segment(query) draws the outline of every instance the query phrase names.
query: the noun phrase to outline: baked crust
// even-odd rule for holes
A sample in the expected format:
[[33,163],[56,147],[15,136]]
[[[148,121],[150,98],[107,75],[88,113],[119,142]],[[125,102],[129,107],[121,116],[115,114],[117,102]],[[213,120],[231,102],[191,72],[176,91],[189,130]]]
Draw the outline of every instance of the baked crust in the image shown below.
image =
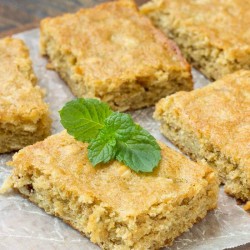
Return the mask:
[[225,190],[229,193],[245,201],[250,200],[250,121],[250,71],[241,70],[232,74],[228,75],[205,87],[191,92],[180,92],[161,100],[156,106],[156,110],[154,115],[156,119],[161,121],[162,127],[162,132],[185,152],[195,159],[204,159],[211,165],[218,169],[222,180],[225,184]]
[[32,63],[30,59],[28,49],[22,41],[18,39],[8,38],[0,39],[0,59],[1,63],[0,72],[0,153],[16,150],[45,138],[49,134],[50,126],[50,120],[48,116],[48,107],[43,100],[44,93],[36,84],[37,81],[32,68]]
[[48,56],[52,66],[68,84],[74,94],[78,97],[97,97],[107,102],[115,109],[121,110],[134,109],[152,105],[162,97],[180,90],[191,90],[193,85],[189,66],[174,43],[165,37],[163,33],[155,28],[147,17],[145,17],[139,13],[134,2],[129,0],[122,0],[102,4],[90,9],[82,9],[74,14],[67,14],[54,18],[47,18],[42,21],[40,26],[41,30],[41,36],[40,43],[41,53]]
[[171,244],[175,237],[187,230],[198,220],[204,217],[208,210],[215,208],[217,203],[218,185],[217,177],[212,168],[205,166],[200,166],[162,144],[162,160],[153,173],[138,174],[117,161],[93,167],[87,157],[87,144],[77,141],[64,131],[28,147],[16,153],[10,165],[14,167],[11,177],[7,180],[2,188],[2,193],[10,187],[15,188],[49,213],[58,216],[87,236],[95,243],[99,244],[104,249],[157,249],[166,244]]
[[207,1],[201,0],[153,0],[141,7],[141,12],[151,18],[155,25],[163,30],[169,37],[174,39],[179,46],[185,56],[192,64],[203,72],[209,79],[217,79],[226,74],[242,69],[250,69],[250,35],[249,30],[250,10],[245,6],[250,6],[250,0],[229,0],[225,1],[211,0]]

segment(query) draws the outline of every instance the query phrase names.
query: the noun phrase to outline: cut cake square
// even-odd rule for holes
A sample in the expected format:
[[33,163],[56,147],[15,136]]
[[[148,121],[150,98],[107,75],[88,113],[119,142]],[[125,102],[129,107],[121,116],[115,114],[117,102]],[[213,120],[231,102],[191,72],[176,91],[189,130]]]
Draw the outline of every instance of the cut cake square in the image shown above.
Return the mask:
[[42,20],[40,27],[41,35],[40,42],[41,54],[49,56],[50,66],[56,70],[69,86],[75,96],[80,97],[96,97],[108,103],[113,109],[122,111],[141,108],[153,105],[162,97],[181,90],[191,90],[193,86],[190,67],[175,44],[166,37],[162,32],[155,28],[149,19],[139,13],[134,2],[129,0],[108,2],[89,9],[82,9],[74,14],[66,14],[62,16]]
[[44,103],[43,99],[44,93],[36,84],[36,78],[32,68],[32,64],[27,47],[25,45],[20,39],[5,38],[0,40],[0,59],[1,63],[0,72],[0,153],[14,151],[43,139],[49,135],[51,122],[49,116],[48,105]]
[[170,245],[177,236],[186,231],[196,222],[204,217],[208,210],[214,209],[217,205],[218,185],[217,175],[209,166],[201,166],[162,144],[160,144],[162,152],[162,159],[158,167],[151,173],[136,173],[124,165],[116,161],[94,167],[90,163],[87,156],[87,148],[88,144],[77,141],[65,131],[27,147],[15,154],[10,165],[14,167],[12,174],[2,187],[2,193],[11,187],[17,190],[48,213],[57,216],[84,234],[104,249],[120,250],[137,249],[158,249],[165,245]]
[[180,92],[159,101],[156,107],[154,117],[161,122],[161,131],[167,138],[193,159],[198,160],[204,160],[210,165],[217,169],[219,173],[221,181],[225,184],[225,191],[230,194],[243,201],[250,201],[250,71],[241,70],[232,74],[230,74],[203,88],[194,90],[190,92]]
[[210,79],[217,79],[225,75],[241,69],[250,69],[250,34],[249,30],[250,22],[250,0],[228,0],[226,1],[218,0],[154,0],[147,3],[141,8],[141,12],[151,18],[154,24],[163,31],[178,44],[183,54],[191,64],[202,72],[206,76]]

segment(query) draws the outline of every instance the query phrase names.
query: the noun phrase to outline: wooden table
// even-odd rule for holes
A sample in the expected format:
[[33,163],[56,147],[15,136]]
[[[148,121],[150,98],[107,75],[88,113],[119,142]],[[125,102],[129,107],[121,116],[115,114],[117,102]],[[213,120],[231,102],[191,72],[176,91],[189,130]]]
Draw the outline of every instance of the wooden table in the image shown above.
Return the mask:
[[[74,12],[83,7],[89,7],[102,2],[106,0],[0,0],[0,37],[2,37],[40,26],[39,25],[39,21],[43,18],[47,16],[55,16],[65,12]],[[137,4],[141,4],[147,0],[137,0]]]

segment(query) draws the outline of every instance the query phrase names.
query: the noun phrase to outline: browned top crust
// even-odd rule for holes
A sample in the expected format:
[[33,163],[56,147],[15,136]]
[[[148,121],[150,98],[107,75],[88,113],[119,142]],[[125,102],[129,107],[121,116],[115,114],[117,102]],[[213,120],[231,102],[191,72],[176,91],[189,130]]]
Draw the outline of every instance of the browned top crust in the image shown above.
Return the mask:
[[5,38],[0,40],[0,60],[1,64],[0,69],[0,122],[4,123],[6,122],[11,123],[30,122],[37,123],[35,122],[41,118],[41,116],[48,113],[48,106],[43,101],[43,92],[36,84],[36,78],[33,72],[32,63],[30,59],[28,50],[22,40],[10,38]]
[[249,179],[250,177],[250,71],[242,70],[228,75],[217,81],[203,88],[188,92],[179,92],[162,100],[157,104],[156,109],[155,116],[159,118],[164,117],[164,112],[177,115],[183,124],[183,129],[187,128],[195,133],[198,137],[210,143],[215,147],[215,151],[218,150],[234,164],[239,164],[248,168]]
[[[160,203],[170,211],[181,204],[184,198],[191,199],[196,195],[200,193],[202,189],[206,189],[211,185],[215,185],[216,181],[214,172],[210,167],[199,165],[180,154],[160,143],[162,150],[162,159],[159,165],[152,173],[142,174],[138,174],[119,162],[115,161],[105,164],[100,164],[96,167],[92,166],[87,157],[87,148],[88,144],[77,141],[65,131],[63,131],[31,146],[26,147],[15,154],[13,160],[10,165],[15,167],[17,173],[24,172],[38,171],[57,182],[61,189],[66,190],[69,196],[71,192],[78,193],[79,200],[91,203],[102,204],[123,216],[134,216],[150,210],[152,215],[158,212],[155,210]],[[47,183],[43,185],[49,185],[49,178]]]
[[45,54],[44,48],[48,39],[54,39],[62,54],[68,54],[72,55],[72,63],[79,65],[76,71],[84,73],[86,81],[95,81],[95,84],[101,85],[105,82],[109,85],[118,85],[125,81],[132,81],[138,77],[145,77],[154,76],[155,72],[172,70],[181,71],[189,71],[190,67],[181,55],[179,50],[174,43],[166,38],[164,34],[153,26],[150,20],[139,13],[134,2],[129,0],[122,0],[102,4],[90,9],[82,9],[74,14],[66,14],[62,16],[54,18],[47,18],[41,21],[41,52]]
[[226,58],[239,58],[249,60],[250,46],[250,0],[153,0],[143,6],[141,11],[145,14],[149,14],[150,12],[159,11],[167,14],[175,18],[176,21],[175,25],[181,27],[187,31],[185,32],[197,33],[204,37],[204,44],[208,45],[210,44],[226,51]]

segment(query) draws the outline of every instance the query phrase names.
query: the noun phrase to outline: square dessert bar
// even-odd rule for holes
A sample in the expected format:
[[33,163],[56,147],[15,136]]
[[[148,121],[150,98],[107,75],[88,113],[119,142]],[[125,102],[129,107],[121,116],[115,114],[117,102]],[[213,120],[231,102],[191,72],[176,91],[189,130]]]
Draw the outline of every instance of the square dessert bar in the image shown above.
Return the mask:
[[33,71],[31,61],[28,50],[24,43],[18,39],[8,38],[0,39],[0,60],[1,64],[0,69],[0,153],[8,152],[22,148],[44,138],[49,135],[51,122],[48,113],[48,107],[43,100],[44,93],[36,84],[36,78]]
[[225,191],[239,199],[246,201],[250,201],[250,71],[241,70],[232,74],[230,74],[203,88],[189,92],[180,92],[161,100],[156,106],[155,118],[161,122],[161,129],[164,135],[184,152],[196,160],[204,160],[210,165],[217,169],[219,173],[221,181],[225,184]]
[[113,109],[121,111],[131,109],[136,109],[149,106],[155,104],[160,98],[180,90],[191,90],[193,86],[192,79],[189,66],[174,43],[167,38],[163,33],[155,28],[149,19],[139,13],[134,2],[129,0],[118,1],[105,3],[90,9],[82,9],[78,12],[74,14],[66,14],[62,16],[54,18],[46,18],[41,23],[41,36],[40,43],[41,53],[48,56],[50,62],[50,66],[55,69],[66,82],[77,97],[96,97],[108,103]]
[[142,7],[141,12],[151,18],[154,24],[163,31],[178,44],[182,52],[189,62],[206,76],[211,79],[217,79],[229,73],[242,69],[250,69],[250,36],[249,27],[250,13],[249,8],[250,4],[250,0],[229,0],[225,1],[217,0],[153,0]]
[[17,190],[48,213],[59,217],[67,223],[89,237],[92,242],[96,243],[104,249],[139,249],[158,249],[162,246],[171,244],[176,237],[186,231],[207,214],[207,211],[215,208],[217,204],[218,184],[217,174],[208,166],[199,165],[161,143],[162,159],[158,167],[151,173],[136,173],[124,165],[116,161],[93,167],[87,157],[87,144],[77,141],[64,131],[26,148],[15,154],[10,165],[14,167],[12,174],[2,187],[2,193],[11,187]]

